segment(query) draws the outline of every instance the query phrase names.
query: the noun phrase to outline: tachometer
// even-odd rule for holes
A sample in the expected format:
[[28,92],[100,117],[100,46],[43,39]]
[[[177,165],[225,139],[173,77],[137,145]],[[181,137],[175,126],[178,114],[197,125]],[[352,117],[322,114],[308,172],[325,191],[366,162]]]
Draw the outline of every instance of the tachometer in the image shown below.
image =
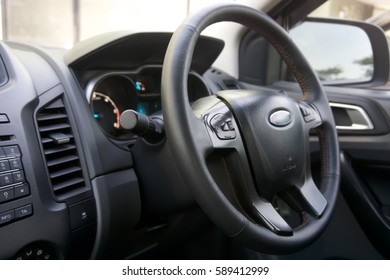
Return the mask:
[[98,76],[90,81],[87,85],[86,90],[87,97],[90,104],[92,115],[107,136],[120,140],[125,140],[134,138],[134,135],[120,126],[120,113],[128,109],[136,110],[138,106],[138,94],[134,82],[127,76],[124,74],[110,73]]
[[104,130],[111,134],[115,136],[116,130],[120,128],[120,122],[119,120],[120,116],[120,112],[117,106],[113,100],[108,96],[102,93],[94,91],[92,95],[91,102],[91,107],[93,116]]

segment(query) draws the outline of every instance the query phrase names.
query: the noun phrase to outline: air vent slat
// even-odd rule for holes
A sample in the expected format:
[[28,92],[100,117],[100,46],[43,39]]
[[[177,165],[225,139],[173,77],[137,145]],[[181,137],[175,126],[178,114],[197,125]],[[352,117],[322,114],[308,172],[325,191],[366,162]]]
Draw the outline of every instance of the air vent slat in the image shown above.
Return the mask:
[[46,160],[47,169],[55,198],[59,201],[63,201],[84,193],[89,190],[84,181],[82,169],[73,133],[62,98],[58,98],[43,108],[37,113],[36,118],[44,155]]
[[54,166],[68,163],[72,161],[78,160],[78,157],[73,155],[69,155],[67,156],[56,158],[52,160],[48,160],[47,163],[48,167],[52,167]]
[[49,114],[39,115],[38,114],[37,119],[39,122],[44,121],[49,121],[61,119],[67,119],[67,115],[58,113],[52,113],[54,114]]
[[70,125],[66,123],[58,123],[60,124],[49,125],[40,127],[39,130],[41,133],[46,132],[57,130],[67,129],[70,128]]
[[46,148],[45,150],[45,154],[46,156],[51,155],[57,153],[68,151],[70,151],[76,149],[76,146],[69,144],[65,144],[67,145],[60,145],[50,148]]
[[[85,191],[85,189],[86,189],[84,185],[79,185],[78,187],[70,189],[71,188],[67,188],[63,190],[60,190],[56,191],[56,195],[59,201],[65,200],[70,197],[74,197],[78,195],[82,195]],[[64,191],[64,194],[62,194],[62,191]],[[80,184],[82,184],[81,182]]]
[[54,192],[55,192],[66,189],[78,184],[84,183],[84,180],[81,178],[74,178],[67,180],[57,184],[54,184],[53,187]]
[[67,175],[68,175],[81,171],[81,168],[76,166],[73,166],[68,168],[62,169],[58,170],[60,171],[52,172],[50,174],[50,178],[53,179]]

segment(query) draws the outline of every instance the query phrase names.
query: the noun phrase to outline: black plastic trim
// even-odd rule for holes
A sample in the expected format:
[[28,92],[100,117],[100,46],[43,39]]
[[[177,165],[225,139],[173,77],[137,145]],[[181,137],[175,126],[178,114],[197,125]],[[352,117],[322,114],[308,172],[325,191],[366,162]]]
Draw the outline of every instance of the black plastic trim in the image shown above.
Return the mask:
[[341,155],[341,168],[342,180],[341,189],[358,222],[374,246],[381,254],[387,258],[390,258],[390,222],[383,214],[379,205],[355,172],[351,164],[351,160],[346,153],[342,152]]
[[[162,64],[167,46],[173,33],[135,33],[126,36],[101,47],[86,55],[81,57],[77,60],[71,62],[70,67],[82,71],[96,69],[136,69],[143,65],[152,64]],[[192,69],[197,72],[203,74],[212,64],[221,52],[224,46],[224,42],[218,39],[202,36],[197,46],[194,57],[195,58],[192,64]],[[129,55],[124,56],[126,53]]]
[[92,182],[93,189],[95,196],[97,211],[97,234],[95,243],[91,258],[104,258],[109,257],[113,258],[124,257],[128,248],[135,241],[129,238],[132,231],[139,221],[141,212],[140,193],[138,184],[138,180],[133,169],[120,171],[95,178]]

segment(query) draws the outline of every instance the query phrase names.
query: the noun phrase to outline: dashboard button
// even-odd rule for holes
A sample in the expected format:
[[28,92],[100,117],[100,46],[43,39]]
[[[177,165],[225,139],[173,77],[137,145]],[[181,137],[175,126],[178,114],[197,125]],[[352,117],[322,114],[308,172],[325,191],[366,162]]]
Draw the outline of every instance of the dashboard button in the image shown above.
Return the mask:
[[7,157],[20,157],[21,155],[20,151],[18,146],[7,146],[3,147],[3,149]]
[[5,114],[0,114],[0,123],[9,123],[9,120],[7,115]]
[[17,171],[12,173],[14,183],[18,183],[25,182],[25,180],[24,176],[23,171]]
[[1,146],[0,149],[0,158],[5,158],[6,156],[5,152],[3,150]]
[[15,186],[14,190],[14,194],[15,198],[17,198],[27,196],[30,194],[30,189],[28,184],[22,184],[24,185],[16,186]]
[[5,186],[9,185],[13,183],[13,177],[11,173],[8,173],[0,175],[0,186]]
[[8,211],[6,212],[0,213],[0,225],[2,225],[13,221],[15,217],[15,215],[14,210],[10,210],[12,211]]
[[10,167],[12,170],[17,169],[22,169],[22,166],[20,158],[15,158],[17,159],[13,159],[9,160],[9,163]]
[[10,165],[8,161],[6,160],[2,160],[4,161],[0,161],[0,172],[7,171],[11,170],[10,169]]
[[70,206],[69,209],[71,225],[71,228],[74,229],[88,224],[96,220],[96,209],[95,200],[93,199],[89,199],[84,201]]
[[30,204],[18,208],[14,210],[15,212],[15,219],[21,219],[32,215],[33,213],[33,209],[32,204]]
[[10,188],[5,188],[0,190],[0,203],[3,202],[5,202],[14,199],[15,195],[14,192],[14,188],[12,187],[8,187]]

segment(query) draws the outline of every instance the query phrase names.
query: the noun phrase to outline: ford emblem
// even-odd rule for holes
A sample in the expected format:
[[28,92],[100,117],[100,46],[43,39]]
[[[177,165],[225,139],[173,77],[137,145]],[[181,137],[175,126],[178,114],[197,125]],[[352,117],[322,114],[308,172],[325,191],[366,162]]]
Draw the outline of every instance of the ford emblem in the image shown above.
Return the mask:
[[286,126],[292,122],[292,115],[289,111],[285,110],[280,110],[275,112],[270,115],[269,120],[271,124],[277,127],[282,127]]

